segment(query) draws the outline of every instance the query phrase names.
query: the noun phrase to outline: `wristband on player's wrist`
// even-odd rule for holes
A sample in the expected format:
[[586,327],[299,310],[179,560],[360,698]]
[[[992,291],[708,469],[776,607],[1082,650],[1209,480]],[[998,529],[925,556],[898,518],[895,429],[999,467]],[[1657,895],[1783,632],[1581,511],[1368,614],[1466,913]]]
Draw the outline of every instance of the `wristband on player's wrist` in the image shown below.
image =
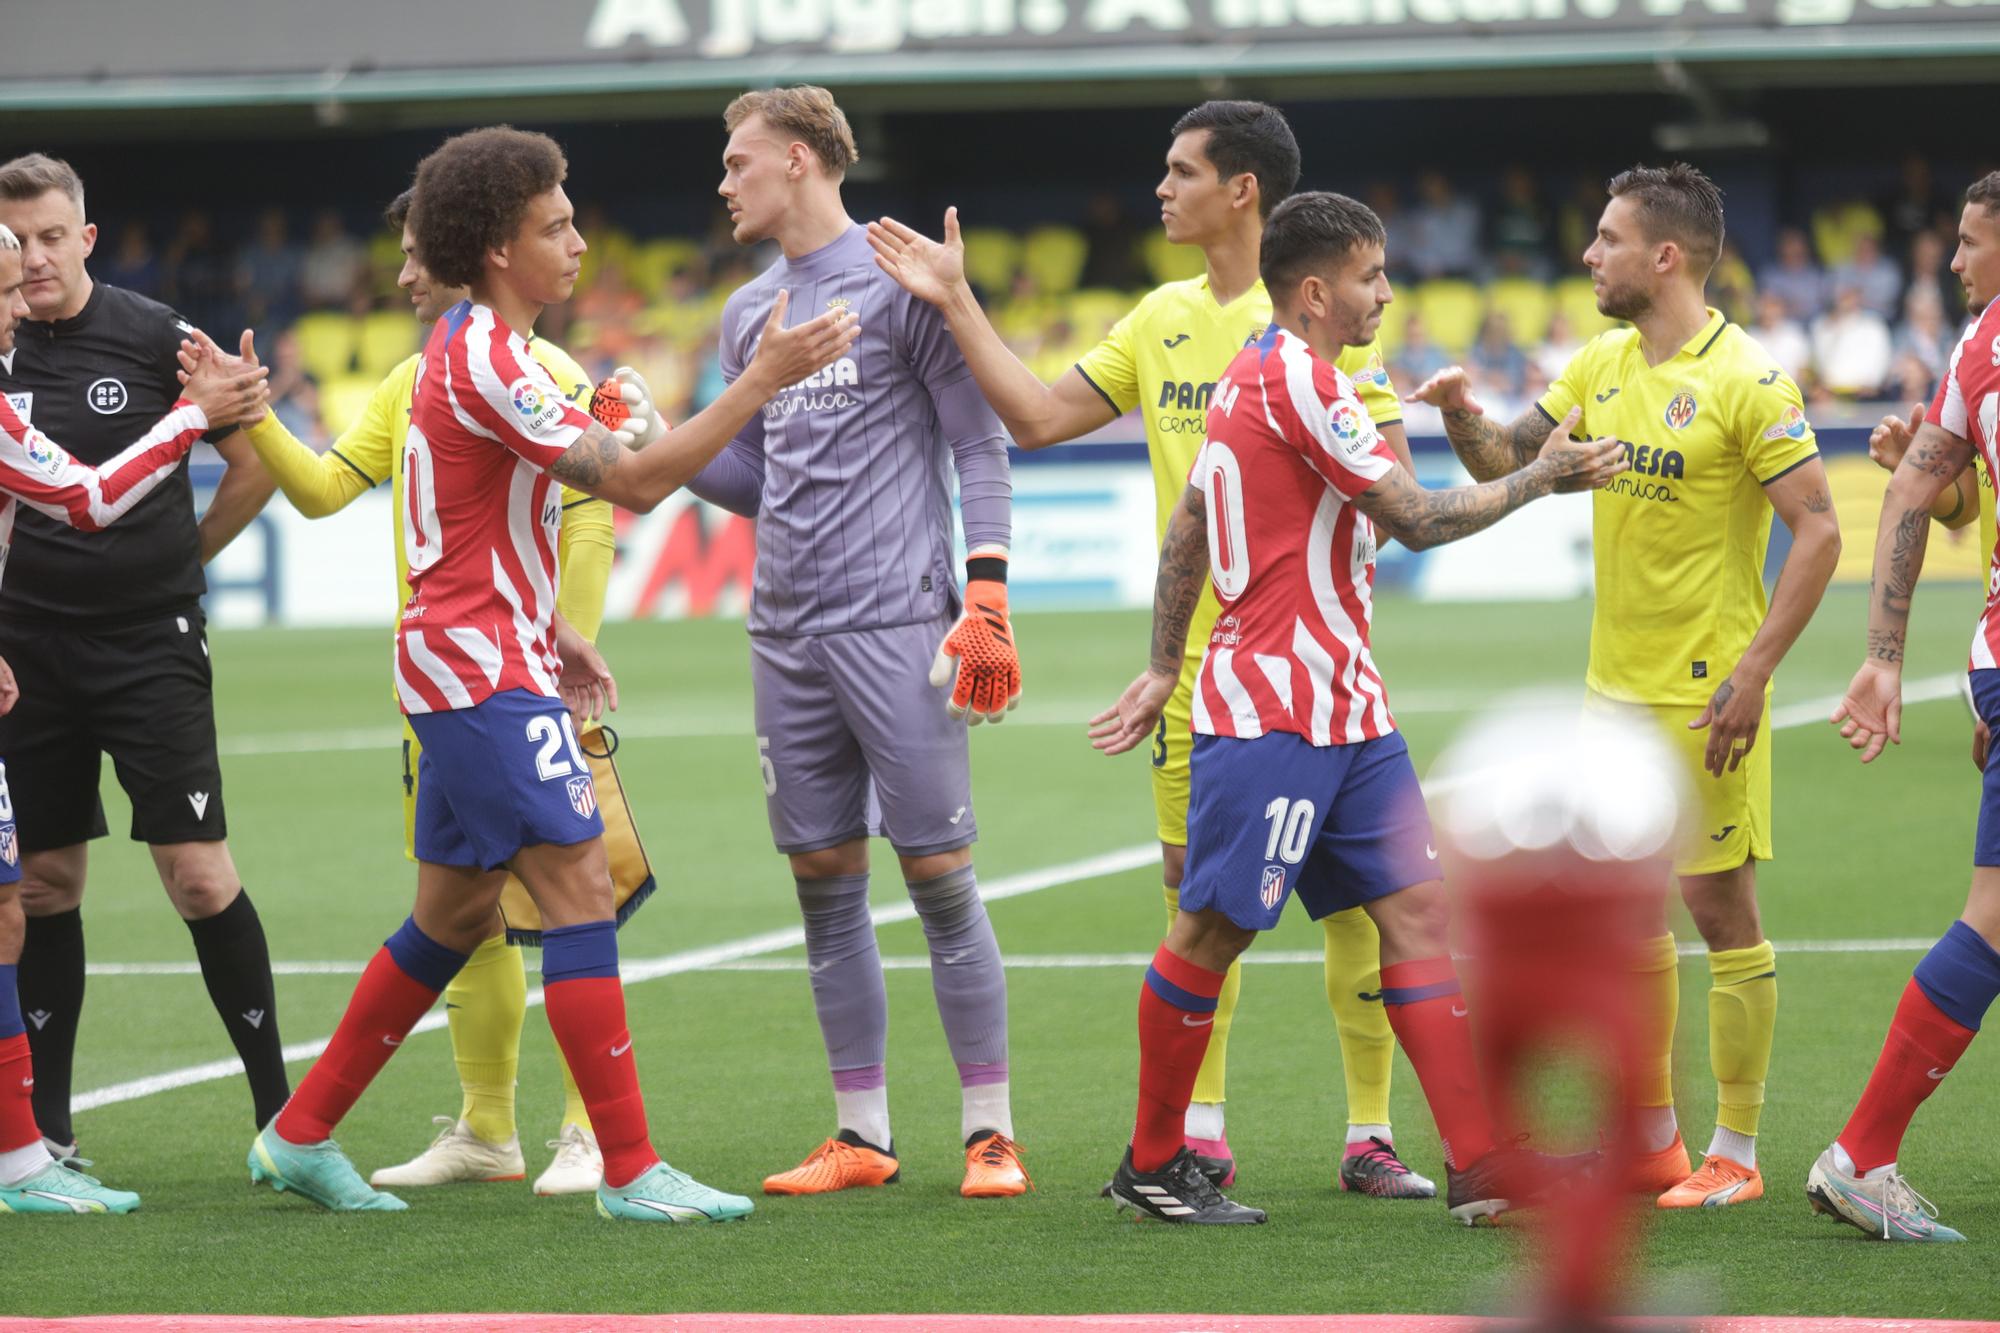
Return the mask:
[[967,581],[988,581],[1006,584],[1007,556],[995,554],[982,554],[968,557],[965,566]]

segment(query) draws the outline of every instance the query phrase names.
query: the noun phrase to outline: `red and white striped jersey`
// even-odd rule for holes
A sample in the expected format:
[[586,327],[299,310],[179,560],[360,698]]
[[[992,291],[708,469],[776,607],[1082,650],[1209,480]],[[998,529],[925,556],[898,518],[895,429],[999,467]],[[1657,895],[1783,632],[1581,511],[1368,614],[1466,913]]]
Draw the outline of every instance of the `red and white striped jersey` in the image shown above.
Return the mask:
[[[2000,300],[1995,300],[1969,325],[1953,353],[1927,418],[1970,443],[1983,455],[1989,480],[2000,476],[1994,469],[2000,465]],[[1973,637],[1969,665],[1975,669],[1990,669],[2000,665],[2000,544],[1989,556],[1988,596]]]
[[557,551],[561,520],[560,485],[545,472],[591,426],[591,418],[572,406],[520,337],[485,306],[463,301],[437,321],[419,364],[404,457],[404,500],[400,525],[411,590],[397,632],[396,683],[403,711],[414,714],[471,708],[495,693],[520,689],[555,698],[561,665],[552,633],[558,586]]
[[1193,729],[1198,733],[1251,739],[1271,731],[1291,731],[1320,746],[1361,742],[1390,734],[1395,726],[1369,644],[1376,532],[1351,501],[1398,465],[1345,375],[1313,353],[1302,340],[1275,325],[1231,362],[1211,397],[1207,436],[1189,481],[1206,496],[1211,575],[1221,608],[1192,693]]
[[209,424],[201,408],[183,399],[138,440],[96,468],[80,462],[44,434],[21,420],[4,394],[0,396],[0,575],[3,579],[18,505],[23,505],[82,531],[97,531],[122,517],[174,473]]

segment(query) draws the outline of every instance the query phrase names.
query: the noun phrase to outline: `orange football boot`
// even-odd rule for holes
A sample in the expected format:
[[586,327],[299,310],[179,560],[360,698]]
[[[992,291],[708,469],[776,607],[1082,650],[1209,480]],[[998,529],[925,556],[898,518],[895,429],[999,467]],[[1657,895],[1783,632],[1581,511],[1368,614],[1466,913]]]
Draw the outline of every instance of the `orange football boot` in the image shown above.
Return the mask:
[[826,1140],[797,1167],[766,1177],[762,1190],[769,1195],[798,1195],[826,1193],[854,1187],[873,1187],[897,1182],[900,1174],[898,1159],[861,1139],[850,1130],[842,1130],[836,1137]]
[[1632,1159],[1629,1188],[1633,1193],[1659,1195],[1676,1188],[1689,1179],[1694,1170],[1681,1134],[1677,1131],[1673,1140],[1665,1149]]
[[1657,1206],[1663,1209],[1698,1207],[1714,1207],[1748,1202],[1761,1199],[1764,1193],[1761,1172],[1720,1155],[1707,1156],[1700,1169],[1659,1197]]
[[966,1198],[1008,1197],[1021,1195],[1033,1187],[1021,1158],[1020,1146],[998,1132],[988,1131],[974,1137],[966,1148],[966,1173],[960,1192]]

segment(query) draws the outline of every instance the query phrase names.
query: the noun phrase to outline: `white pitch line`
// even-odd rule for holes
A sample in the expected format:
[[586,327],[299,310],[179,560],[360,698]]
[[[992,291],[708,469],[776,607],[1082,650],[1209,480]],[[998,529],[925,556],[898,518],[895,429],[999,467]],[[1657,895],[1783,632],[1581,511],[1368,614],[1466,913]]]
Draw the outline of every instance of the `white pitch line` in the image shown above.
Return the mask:
[[[621,965],[621,979],[628,985],[803,946],[803,926],[792,926],[715,945]],[[1148,843],[1000,879],[981,886],[983,899],[992,902],[1157,864],[1158,844]],[[232,1058],[178,1069],[85,1092],[71,1099],[74,1112],[131,1101],[171,1090],[231,1077],[244,1072],[240,1059]],[[904,901],[873,909],[870,915],[877,926],[913,920],[917,914],[913,904]],[[330,1037],[286,1045],[282,1052],[287,1063],[315,1058],[325,1050]],[[428,1014],[412,1029],[412,1035],[435,1031],[447,1026],[442,1010]],[[527,994],[528,1007],[542,1006],[545,994],[539,986]]]
[[[1874,939],[1821,939],[1772,942],[1778,954],[1869,954],[1928,950],[1935,942],[1935,937],[1894,937]],[[1150,963],[1154,955],[1132,952],[1092,954],[1026,954],[1006,956],[1003,964],[1010,969],[1074,969],[1142,967]],[[792,972],[805,970],[806,959],[743,955],[703,965],[679,966],[677,954],[675,971],[744,972]],[[173,963],[94,964],[88,969],[91,976],[143,977],[200,975],[197,962]],[[274,975],[359,975],[366,965],[359,962],[273,963]],[[1243,962],[1261,965],[1318,965],[1324,960],[1320,952],[1297,950],[1271,950],[1244,954]],[[928,956],[882,956],[884,970],[917,970],[931,967]],[[1685,942],[1677,947],[1681,958],[1704,956],[1706,945]],[[625,982],[650,979],[637,971],[652,964],[635,964],[620,971]]]

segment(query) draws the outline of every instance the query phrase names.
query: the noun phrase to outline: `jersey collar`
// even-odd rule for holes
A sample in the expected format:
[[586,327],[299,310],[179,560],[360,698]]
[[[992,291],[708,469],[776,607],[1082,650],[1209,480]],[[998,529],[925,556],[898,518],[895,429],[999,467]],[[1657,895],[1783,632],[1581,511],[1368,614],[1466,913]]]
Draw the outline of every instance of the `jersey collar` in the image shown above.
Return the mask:
[[1716,308],[1708,307],[1707,311],[1709,318],[1702,328],[1685,344],[1676,357],[1690,355],[1697,359],[1705,355],[1715,344],[1728,322],[1727,317]]
[[88,327],[102,303],[106,290],[105,283],[92,279],[92,288],[84,306],[77,315],[68,318],[45,322],[28,320],[23,320],[23,328],[31,324],[51,337],[61,337],[73,334]]

